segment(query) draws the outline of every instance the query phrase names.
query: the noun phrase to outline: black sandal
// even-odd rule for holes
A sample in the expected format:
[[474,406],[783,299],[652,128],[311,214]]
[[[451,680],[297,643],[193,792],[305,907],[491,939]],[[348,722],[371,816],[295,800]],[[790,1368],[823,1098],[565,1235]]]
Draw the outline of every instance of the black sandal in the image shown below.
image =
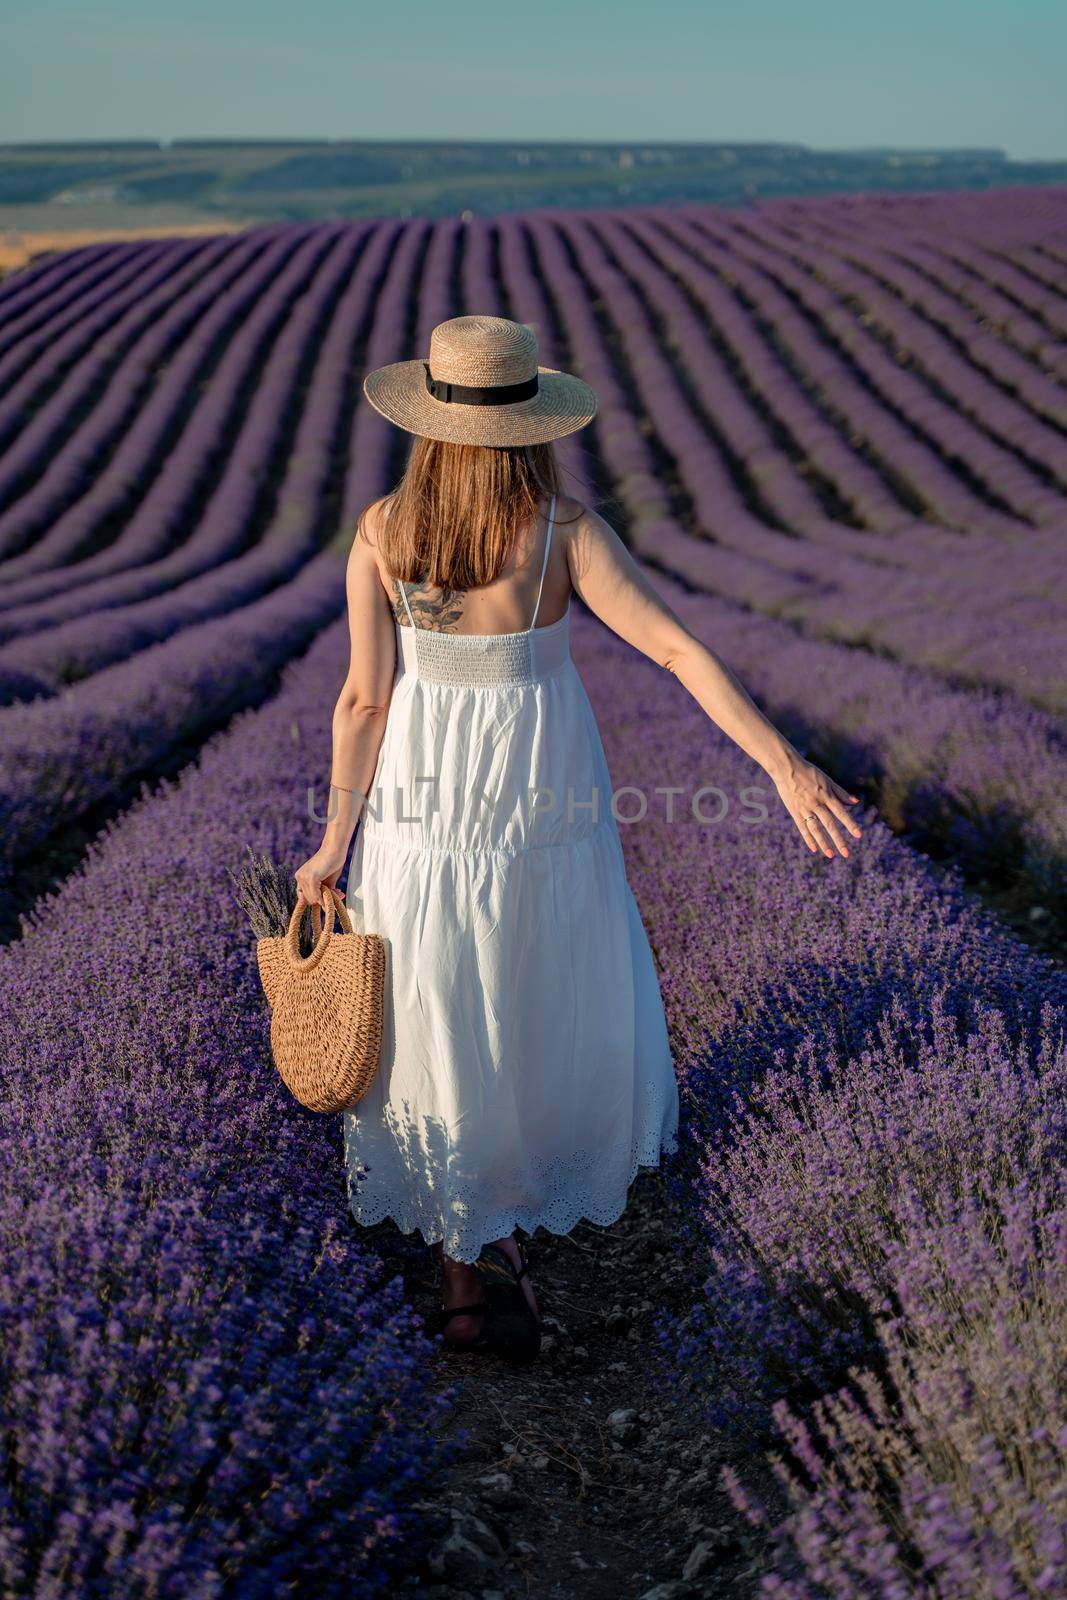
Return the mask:
[[460,1341],[445,1339],[450,1348],[458,1351],[478,1349],[490,1343],[488,1335],[489,1307],[485,1301],[476,1303],[461,1305],[446,1310],[442,1309],[439,1314],[438,1331],[444,1334],[448,1324],[452,1318],[462,1315],[479,1315],[483,1318],[481,1328],[475,1339]]
[[485,1245],[475,1266],[485,1291],[489,1312],[486,1330],[487,1342],[501,1355],[514,1363],[527,1363],[539,1354],[541,1342],[541,1320],[533,1313],[522,1287],[521,1279],[530,1272],[523,1241],[516,1239],[521,1266],[517,1269],[504,1250],[496,1244]]

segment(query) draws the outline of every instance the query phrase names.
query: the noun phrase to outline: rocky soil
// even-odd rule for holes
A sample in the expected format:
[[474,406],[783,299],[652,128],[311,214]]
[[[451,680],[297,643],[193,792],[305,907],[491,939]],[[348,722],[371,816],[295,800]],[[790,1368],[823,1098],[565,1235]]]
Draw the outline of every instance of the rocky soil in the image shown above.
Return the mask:
[[[762,1476],[761,1463],[741,1463],[727,1441],[712,1435],[690,1396],[671,1388],[655,1357],[654,1328],[665,1319],[683,1315],[690,1302],[692,1277],[669,1243],[673,1220],[667,1185],[658,1170],[642,1170],[631,1189],[628,1210],[608,1229],[582,1221],[567,1237],[540,1230],[527,1244],[534,1283],[545,1322],[541,1356],[527,1368],[510,1367],[485,1351],[455,1352],[440,1344],[440,1384],[459,1386],[450,1428],[467,1432],[467,1442],[427,1510],[436,1530],[430,1559],[409,1578],[405,1591],[440,1600],[503,1600],[533,1596],[547,1600],[698,1600],[719,1596],[739,1600],[756,1593],[767,1555],[719,1486],[719,1466],[729,1460]],[[403,1271],[412,1300],[432,1328],[440,1295],[430,1254],[416,1234],[404,1241],[390,1222],[366,1232],[388,1262]]]

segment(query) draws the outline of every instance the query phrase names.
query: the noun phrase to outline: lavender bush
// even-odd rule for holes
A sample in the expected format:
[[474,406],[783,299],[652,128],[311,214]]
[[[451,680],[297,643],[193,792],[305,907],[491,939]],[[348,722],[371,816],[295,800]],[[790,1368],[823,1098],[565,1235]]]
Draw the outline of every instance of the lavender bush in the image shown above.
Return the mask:
[[344,625],[330,629],[287,673],[279,696],[211,741],[179,781],[141,799],[97,840],[84,867],[25,921],[23,937],[0,954],[0,1053],[6,1159],[0,1164],[0,1227],[6,1271],[0,1282],[0,1394],[6,1471],[0,1503],[0,1571],[10,1594],[271,1594],[308,1583],[319,1594],[382,1595],[420,1550],[421,1522],[412,1506],[443,1459],[437,1443],[444,1401],[431,1395],[430,1341],[346,1216],[338,1128],[292,1101],[271,1066],[251,928],[234,899],[228,874],[242,847],[293,864],[311,843],[304,787],[325,782],[331,702],[345,672]]
[[[1067,1570],[1061,1539],[1067,1369],[1058,1354],[1067,1328],[1063,1265],[1067,977],[1003,933],[990,917],[867,818],[866,839],[847,861],[810,859],[782,813],[757,827],[735,805],[714,828],[699,825],[679,800],[673,823],[662,805],[624,835],[628,868],[656,949],[683,1091],[685,1141],[673,1179],[687,1221],[678,1246],[704,1285],[691,1317],[662,1341],[675,1378],[695,1385],[714,1424],[763,1440],[774,1418],[795,1511],[775,1533],[780,1558],[765,1591],[793,1599],[1056,1594]],[[620,645],[576,626],[576,652],[600,722],[615,784],[689,793],[712,782],[733,797],[753,777],[744,758],[720,742],[679,689],[651,666],[626,667]],[[757,1518],[769,1516],[735,1480],[735,1498]]]
[[[854,1600],[858,1594],[880,1600],[922,1595],[944,1600],[1037,1600],[1062,1593],[1067,1585],[1067,1427],[1064,1423],[1065,1337],[1067,1330],[1067,1215],[1061,1182],[1052,1207],[1032,1173],[1025,1184],[980,1205],[972,1201],[933,1221],[923,1216],[891,1255],[891,1280],[899,1316],[883,1324],[884,1374],[856,1371],[849,1386],[814,1405],[808,1420],[779,1405],[775,1419],[783,1450],[776,1469],[792,1508],[786,1521],[770,1529],[778,1557],[776,1574],[764,1580],[763,1593],[784,1600]],[[736,1504],[756,1523],[769,1524],[767,1513],[730,1473],[726,1476]]]
[[151,776],[160,763],[201,731],[268,696],[283,665],[344,607],[343,562],[333,550],[312,558],[293,581],[234,613],[189,628],[129,660],[102,671],[54,699],[0,710],[0,821],[4,827],[0,857],[0,882],[4,881],[19,853],[42,841],[64,820],[69,822],[92,806],[106,805],[126,795],[135,779]]
[[[5,1594],[65,1600],[69,1597],[161,1594],[270,1596],[308,1586],[326,1595],[382,1593],[420,1533],[410,1502],[435,1457],[421,1424],[437,1413],[417,1364],[424,1337],[395,1280],[384,1285],[374,1260],[308,1216],[280,1182],[256,1195],[201,1190],[172,1171],[168,1191],[151,1202],[108,1192],[123,1176],[112,1169],[73,1188],[58,1183],[30,1196],[3,1228],[7,1269],[0,1294],[4,1349],[0,1361],[7,1486],[0,1500],[0,1580]],[[34,1170],[38,1184],[48,1171],[39,1159]]]

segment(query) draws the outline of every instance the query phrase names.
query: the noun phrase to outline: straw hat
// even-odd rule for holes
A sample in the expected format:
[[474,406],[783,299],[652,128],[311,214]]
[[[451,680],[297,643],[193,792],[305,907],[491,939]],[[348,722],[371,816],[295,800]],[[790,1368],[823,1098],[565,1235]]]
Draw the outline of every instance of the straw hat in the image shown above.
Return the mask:
[[431,335],[429,361],[418,359],[392,363],[368,373],[362,387],[372,406],[392,422],[410,432],[436,440],[491,446],[534,444],[565,436],[589,423],[598,408],[595,392],[579,377],[537,365],[537,337],[531,326],[496,316],[471,315],[452,318],[435,326]]

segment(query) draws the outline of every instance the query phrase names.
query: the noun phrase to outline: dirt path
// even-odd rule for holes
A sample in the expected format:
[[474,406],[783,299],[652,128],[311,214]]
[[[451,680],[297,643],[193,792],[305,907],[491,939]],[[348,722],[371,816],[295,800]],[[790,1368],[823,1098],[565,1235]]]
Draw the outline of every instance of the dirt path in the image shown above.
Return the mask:
[[[751,1596],[757,1588],[762,1555],[718,1485],[718,1468],[731,1454],[701,1423],[691,1399],[669,1390],[652,1353],[652,1331],[661,1318],[683,1314],[689,1302],[687,1273],[670,1249],[671,1210],[665,1182],[657,1171],[641,1171],[622,1219],[605,1229],[583,1221],[566,1237],[540,1230],[527,1247],[545,1327],[542,1355],[529,1368],[509,1368],[492,1355],[441,1351],[441,1382],[461,1385],[452,1427],[469,1430],[469,1443],[428,1508],[439,1527],[430,1561],[410,1579],[406,1591],[442,1600],[508,1600],[522,1595],[554,1600],[620,1600],[625,1597],[671,1600]],[[438,1293],[428,1250],[384,1224],[366,1231],[378,1249],[403,1272],[412,1301],[432,1325]]]

